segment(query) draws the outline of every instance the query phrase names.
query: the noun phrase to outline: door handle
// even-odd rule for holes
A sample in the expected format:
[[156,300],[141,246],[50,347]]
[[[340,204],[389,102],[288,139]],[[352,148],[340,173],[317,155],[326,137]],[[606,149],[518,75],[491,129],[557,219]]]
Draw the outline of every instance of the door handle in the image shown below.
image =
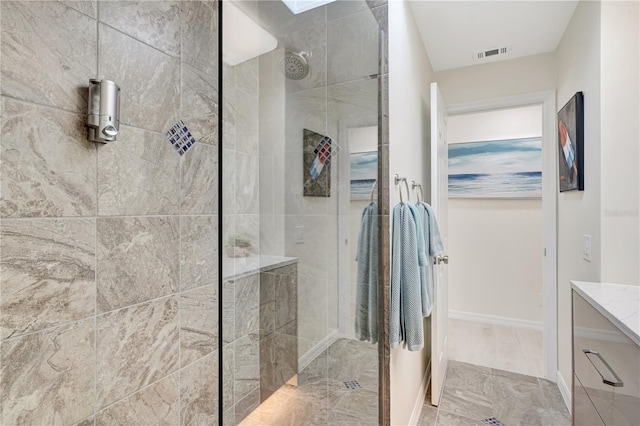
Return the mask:
[[[582,349],[585,355],[594,367],[603,380],[603,383],[614,387],[623,387],[623,382],[606,361],[599,352],[589,349]],[[608,374],[604,374],[598,366],[601,364],[606,369]]]
[[447,264],[449,263],[449,259],[448,255],[437,255],[434,260],[434,264],[440,264],[442,263]]

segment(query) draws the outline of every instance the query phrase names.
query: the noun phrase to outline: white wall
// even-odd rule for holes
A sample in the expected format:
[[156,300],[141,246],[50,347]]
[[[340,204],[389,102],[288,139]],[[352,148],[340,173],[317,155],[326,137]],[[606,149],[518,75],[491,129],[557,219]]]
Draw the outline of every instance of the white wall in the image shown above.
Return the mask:
[[640,3],[636,1],[620,2],[603,2],[601,12],[601,41],[603,48],[601,52],[601,125],[602,145],[601,156],[602,178],[601,194],[602,214],[601,224],[602,240],[602,281],[640,285],[640,272],[638,268],[638,260],[640,256],[640,230],[637,219],[640,206],[638,193],[633,189],[640,179],[638,157],[640,150],[640,56],[638,50],[640,45],[639,18]]
[[[449,198],[449,254],[451,261],[449,268],[449,307],[452,316],[461,313],[502,317],[509,321],[514,320],[525,321],[541,327],[542,311],[540,301],[542,289],[542,199],[525,200],[509,199],[471,199]],[[542,135],[542,106],[527,107],[453,116],[448,117],[448,140],[450,144],[478,141],[533,137]]]
[[434,73],[434,80],[437,81],[445,100],[449,106],[458,104],[543,91],[555,89],[556,83],[556,58],[553,52],[515,59],[438,72]]
[[[557,91],[557,108],[561,109],[577,91],[583,91],[585,107],[585,144],[585,191],[573,191],[560,193],[558,197],[558,368],[563,379],[570,386],[572,376],[571,363],[571,299],[570,280],[599,281],[601,273],[600,209],[600,180],[601,176],[600,161],[601,152],[600,119],[600,2],[580,1],[557,49],[558,66]],[[592,235],[592,262],[585,261],[582,257],[583,234]]]
[[[389,127],[390,147],[389,151],[390,199],[391,208],[399,201],[398,191],[393,181],[393,175],[397,173],[422,184],[426,188],[430,187],[429,147],[430,133],[430,83],[433,72],[408,3],[403,1],[389,2]],[[426,370],[430,349],[427,341],[426,348],[418,352],[410,352],[399,348],[391,350],[390,368],[391,414],[391,425],[408,425],[419,392],[422,378]]]
[[[585,191],[565,193],[559,195],[558,287],[558,308],[559,370],[564,380],[571,383],[571,319],[570,280],[587,280],[617,282],[638,285],[640,280],[638,268],[640,231],[638,222],[639,196],[632,185],[637,185],[638,177],[640,68],[640,13],[638,2],[580,2],[558,48],[558,105],[559,109],[576,91],[583,90],[585,99]],[[581,259],[582,234],[592,234],[592,262]]]

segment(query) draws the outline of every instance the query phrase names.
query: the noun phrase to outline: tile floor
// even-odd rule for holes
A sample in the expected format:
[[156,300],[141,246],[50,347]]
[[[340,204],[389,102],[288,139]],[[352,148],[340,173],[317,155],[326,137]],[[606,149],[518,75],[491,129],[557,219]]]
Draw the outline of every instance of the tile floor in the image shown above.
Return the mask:
[[[378,360],[377,345],[348,339],[339,339],[334,343],[299,374],[299,383],[297,387],[285,385],[262,404],[239,424],[243,426],[330,425],[369,426],[378,424]],[[356,389],[348,389],[344,382],[356,380],[361,387]]]
[[[339,339],[299,374],[299,387],[285,385],[239,424],[243,426],[329,425],[374,426],[378,424],[378,373],[377,346],[349,339]],[[418,426],[483,425],[482,420],[495,417],[506,426],[522,425],[567,426],[571,424],[570,416],[556,385],[546,380],[493,367],[483,366],[451,360],[448,368],[440,407],[433,407],[426,400]],[[456,356],[470,358],[474,353],[461,345],[466,333],[468,340],[484,357],[475,357],[481,362],[491,362],[512,368],[523,369],[527,361],[515,363],[499,353],[501,349],[516,357],[518,345],[535,344],[535,334],[525,333],[518,334],[517,330],[502,330],[497,326],[475,326],[452,320],[451,334]],[[362,388],[350,390],[343,382],[355,379]],[[492,337],[494,341],[482,342],[481,335]],[[505,332],[508,337],[500,341],[500,332]],[[479,331],[472,341],[471,327],[472,332]],[[498,358],[491,361],[491,355]]]
[[554,383],[534,377],[450,360],[447,370],[443,392],[439,407],[433,407],[429,402],[425,401],[418,426],[427,426],[483,425],[482,420],[494,417],[506,426],[525,425],[563,426],[571,424],[570,416],[558,389]]
[[449,319],[449,356],[452,360],[528,375],[538,377],[544,376],[544,363],[542,341],[542,332],[533,330]]

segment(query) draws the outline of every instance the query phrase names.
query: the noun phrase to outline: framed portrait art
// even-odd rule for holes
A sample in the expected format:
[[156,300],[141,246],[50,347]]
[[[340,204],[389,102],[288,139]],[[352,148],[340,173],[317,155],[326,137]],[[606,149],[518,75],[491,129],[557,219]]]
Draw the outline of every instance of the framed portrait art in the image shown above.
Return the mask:
[[577,92],[558,113],[559,170],[559,188],[560,192],[575,190],[584,190],[584,104],[582,92]]

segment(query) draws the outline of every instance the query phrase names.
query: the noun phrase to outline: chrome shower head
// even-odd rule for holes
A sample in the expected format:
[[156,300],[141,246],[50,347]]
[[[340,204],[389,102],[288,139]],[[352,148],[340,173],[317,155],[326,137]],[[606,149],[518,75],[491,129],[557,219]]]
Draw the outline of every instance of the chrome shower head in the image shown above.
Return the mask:
[[284,70],[285,74],[288,79],[296,80],[300,80],[304,78],[308,75],[309,69],[308,58],[312,56],[309,52],[303,51],[298,53],[296,52],[286,52],[284,59]]

